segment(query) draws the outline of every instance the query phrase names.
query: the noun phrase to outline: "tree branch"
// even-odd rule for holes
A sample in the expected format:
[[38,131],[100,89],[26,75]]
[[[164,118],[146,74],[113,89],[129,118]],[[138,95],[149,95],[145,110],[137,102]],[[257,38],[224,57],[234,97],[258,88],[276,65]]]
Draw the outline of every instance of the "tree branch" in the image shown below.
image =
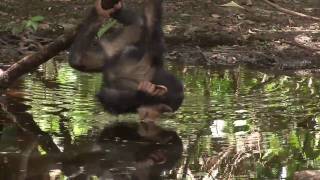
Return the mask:
[[14,81],[23,75],[35,69],[40,65],[45,62],[57,55],[60,52],[68,48],[72,43],[75,37],[76,33],[76,29],[73,30],[61,36],[38,52],[34,53],[23,58],[14,64],[9,68],[6,71],[0,72],[0,88],[6,88]]
[[[40,65],[55,56],[60,52],[68,48],[72,43],[76,35],[79,28],[75,28],[69,32],[59,37],[53,42],[46,46],[41,50],[40,51],[27,56],[23,58],[16,63],[11,66],[10,68],[5,71],[0,70],[0,88],[7,88],[13,82],[23,75],[34,70],[35,69]],[[119,1],[115,1],[107,0],[102,0],[102,5],[108,9],[111,3],[113,5]]]

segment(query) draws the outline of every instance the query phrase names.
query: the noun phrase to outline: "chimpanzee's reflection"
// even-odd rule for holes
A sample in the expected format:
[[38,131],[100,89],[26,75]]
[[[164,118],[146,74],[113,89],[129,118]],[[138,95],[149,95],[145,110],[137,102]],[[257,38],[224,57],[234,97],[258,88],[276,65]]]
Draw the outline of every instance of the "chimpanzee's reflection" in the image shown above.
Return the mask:
[[105,128],[102,132],[91,152],[86,153],[82,153],[78,155],[64,160],[62,169],[68,177],[78,179],[86,179],[93,175],[97,176],[103,179],[160,179],[160,174],[165,170],[172,168],[181,156],[182,150],[182,143],[180,138],[175,132],[164,129],[152,123],[127,123],[123,122],[114,124]]
[[84,150],[80,149],[71,153],[67,152],[50,152],[44,155],[40,155],[38,143],[37,139],[30,136],[19,135],[15,138],[29,137],[26,140],[28,145],[18,153],[0,153],[0,170],[1,168],[0,177],[8,179],[54,179],[58,178],[51,172],[57,172],[66,176],[70,179],[90,179],[95,176],[101,179],[135,179],[148,180],[161,179],[161,173],[174,167],[174,166],[181,156],[182,152],[182,142],[176,132],[164,129],[157,125],[151,122],[150,123],[120,122],[105,127],[94,144]]

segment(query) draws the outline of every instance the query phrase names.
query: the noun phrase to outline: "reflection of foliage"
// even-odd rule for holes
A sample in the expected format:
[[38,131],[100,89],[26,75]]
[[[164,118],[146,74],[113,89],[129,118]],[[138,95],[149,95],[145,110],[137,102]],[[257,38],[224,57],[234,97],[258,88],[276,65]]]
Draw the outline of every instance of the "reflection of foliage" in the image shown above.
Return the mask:
[[[239,172],[251,169],[254,173],[255,171],[257,179],[274,179],[285,178],[292,179],[294,172],[311,167],[315,165],[320,165],[320,161],[319,154],[320,156],[319,145],[315,143],[315,134],[305,130],[301,131],[292,132],[286,137],[288,137],[284,142],[279,136],[274,134],[266,137],[267,142],[269,142],[268,146],[264,149],[259,149],[262,145],[261,138],[251,138],[254,137],[260,137],[253,133],[248,135],[242,139],[245,148],[239,149],[239,147],[231,146],[225,149],[218,154],[205,160],[205,165],[203,170],[208,171],[210,176],[214,177],[218,176],[226,178],[236,177],[244,174],[239,174]],[[283,176],[284,170],[286,172],[285,177]],[[215,174],[217,170],[219,174]],[[307,162],[312,160],[312,163]],[[262,155],[257,156],[258,154]]]
[[[284,142],[280,143],[281,139],[277,136],[273,135],[270,138],[270,142],[269,146],[266,150],[266,152],[261,160],[262,164],[259,166],[261,173],[257,175],[261,177],[266,177],[266,173],[268,178],[278,178],[281,173],[281,168],[286,168],[287,176],[291,179],[295,171],[308,168],[308,166],[313,164],[309,164],[308,161],[313,161],[318,163],[315,164],[320,164],[319,157],[320,153],[319,152],[319,147],[314,143],[316,138],[314,133],[307,131],[301,130],[303,131],[293,131],[289,134],[287,140],[286,138]],[[265,172],[270,170],[270,167],[277,167],[277,169],[273,169],[271,175]]]
[[283,154],[283,150],[279,139],[278,136],[274,135],[272,135],[269,139],[269,147],[263,157],[264,160],[269,160],[273,157],[275,156],[279,156],[282,152]]
[[[31,110],[35,119],[43,129],[53,132],[59,132],[59,125],[60,117],[57,116],[59,111],[65,116],[71,117],[71,122],[72,134],[79,135],[88,132],[88,128],[90,128],[92,112],[97,104],[93,101],[95,92],[97,92],[101,82],[101,77],[84,74],[80,74],[72,70],[67,66],[61,66],[59,70],[56,80],[59,85],[58,89],[49,89],[44,86],[44,84],[37,82],[26,80],[25,87],[27,92],[34,92],[28,97],[33,100],[29,104],[33,106]],[[45,94],[51,94],[42,99],[36,92],[41,92]],[[55,94],[55,92],[60,92],[62,93]],[[51,106],[42,106],[47,104]]]
[[[315,79],[271,75],[259,72],[253,72],[241,67],[236,69],[220,71],[221,70],[187,67],[181,68],[169,65],[169,69],[183,79],[185,85],[186,97],[184,104],[179,111],[172,115],[165,115],[161,121],[161,125],[175,128],[184,141],[187,150],[186,161],[182,160],[182,168],[188,176],[205,177],[208,172],[213,172],[217,166],[219,176],[226,175],[232,177],[246,177],[262,179],[279,179],[285,171],[289,179],[294,172],[301,169],[320,168],[319,148],[320,144],[319,133],[297,129],[299,123],[314,119],[319,122],[318,107],[319,101],[317,89],[320,85],[320,81]],[[69,118],[68,127],[74,139],[93,131],[95,126],[105,123],[112,117],[105,113],[97,115],[103,111],[94,98],[95,93],[99,90],[101,83],[101,77],[96,75],[79,73],[73,70],[66,65],[62,65],[59,69],[57,76],[54,80],[57,86],[53,88],[47,87],[45,83],[37,79],[27,78],[25,85],[28,98],[33,100],[26,103],[32,106],[31,112],[42,128],[54,134],[60,133],[59,126],[61,119],[56,112],[61,112],[64,116]],[[222,129],[224,136],[212,139],[210,126],[214,120],[224,121],[224,125]],[[135,116],[123,115],[120,119],[136,120]],[[251,139],[253,134],[259,134],[259,142]],[[193,172],[203,172],[193,174]]]
[[[237,152],[218,149],[218,156],[214,154],[211,157],[213,161],[217,163],[224,153],[229,154],[222,160],[227,160],[228,163],[220,166],[219,173],[227,172],[233,176],[248,177],[255,177],[259,179],[277,179],[282,176],[282,171],[286,171],[286,176],[290,179],[295,171],[308,167],[320,167],[319,148],[316,144],[320,144],[315,135],[308,136],[308,139],[302,140],[305,136],[303,131],[297,131],[291,128],[297,127],[296,122],[304,122],[317,117],[317,111],[319,102],[319,98],[314,98],[315,88],[320,85],[320,81],[310,80],[312,78],[267,75],[263,73],[249,72],[242,68],[220,72],[220,71],[189,68],[186,74],[180,74],[186,84],[187,98],[177,117],[184,128],[177,128],[186,134],[190,134],[196,133],[195,128],[201,129],[201,124],[208,123],[202,121],[220,119],[226,121],[225,125],[224,132],[229,134],[227,139],[233,142],[235,133],[234,122],[240,119],[246,120],[249,130],[253,130],[258,128],[260,132],[271,132],[263,140],[261,147],[260,155],[257,157],[254,152],[248,150],[246,155]],[[238,167],[236,171],[230,171],[233,163],[239,161],[240,170]],[[287,135],[278,133],[284,129],[288,131]],[[216,151],[211,149],[203,151],[206,153]],[[198,149],[193,151],[201,154],[201,150]],[[198,138],[199,142],[192,143],[206,143]],[[211,148],[217,149],[217,144]],[[252,170],[249,176],[248,168]],[[196,171],[196,166],[191,166]],[[195,159],[192,163],[198,163]],[[195,122],[199,122],[195,127]],[[189,124],[193,124],[191,128]]]

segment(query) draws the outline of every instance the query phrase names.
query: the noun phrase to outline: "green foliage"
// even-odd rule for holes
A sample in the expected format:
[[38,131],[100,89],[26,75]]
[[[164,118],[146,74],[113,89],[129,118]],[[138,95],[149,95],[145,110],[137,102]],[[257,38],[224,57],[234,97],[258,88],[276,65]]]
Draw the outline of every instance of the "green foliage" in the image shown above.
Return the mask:
[[99,38],[103,36],[102,35],[112,28],[116,23],[116,20],[110,20],[106,22],[100,29],[97,34],[97,35]]
[[294,131],[290,133],[289,138],[289,143],[291,146],[293,148],[298,150],[301,149],[300,142],[299,143],[299,138],[297,136],[296,131],[295,133]]
[[13,34],[17,34],[22,32],[27,29],[31,29],[31,30],[35,31],[37,30],[39,25],[44,19],[44,17],[42,16],[34,16],[30,18],[29,19],[22,22],[23,23],[16,24],[12,24],[8,26],[11,30]]
[[[184,142],[184,146],[188,148],[186,154],[189,161],[188,167],[199,176],[206,176],[200,168],[204,164],[198,160],[203,157],[214,156],[222,152],[225,145],[236,145],[240,147],[237,154],[231,154],[229,158],[237,158],[243,147],[248,148],[247,154],[252,154],[251,159],[244,159],[242,165],[243,172],[239,172],[239,176],[248,172],[253,179],[292,179],[294,172],[305,169],[320,168],[320,139],[318,131],[313,131],[297,127],[296,123],[313,118],[320,123],[320,116],[318,112],[320,80],[316,80],[310,85],[307,78],[282,76],[277,76],[249,71],[240,67],[237,71],[227,70],[221,72],[214,69],[205,69],[198,67],[190,67],[182,72],[181,67],[169,65],[169,70],[183,79],[185,86],[186,98],[182,107],[175,114],[165,115],[161,121],[161,125],[170,128],[175,129]],[[71,69],[68,64],[60,66],[55,80],[60,86],[56,88],[48,88],[40,81],[27,77],[24,84],[25,92],[32,92],[26,97],[33,100],[25,102],[32,107],[30,111],[41,128],[53,134],[59,134],[61,130],[59,129],[60,117],[47,114],[54,114],[64,109],[63,115],[68,118],[68,129],[75,142],[84,135],[97,133],[99,128],[113,121],[129,120],[136,121],[138,116],[132,115],[125,115],[118,118],[103,112],[102,108],[93,97],[100,90],[101,82],[101,76],[80,73]],[[108,21],[97,35],[100,37],[114,26],[116,22]],[[253,131],[258,131],[261,136],[260,144],[256,144],[248,134]],[[224,121],[221,128],[211,123],[216,120]],[[238,119],[247,123],[237,126]],[[244,128],[249,133],[239,134],[239,128],[242,132]],[[220,137],[212,137],[213,133],[219,133]],[[240,134],[251,138],[238,138]],[[248,146],[240,146],[248,141]],[[311,91],[312,87],[316,91]],[[44,99],[43,94],[47,95]],[[286,177],[282,177],[284,173]]]
[[35,32],[38,28],[40,22],[41,23],[44,19],[44,17],[42,16],[35,16],[29,19],[30,20],[25,21],[25,26],[26,28],[30,28],[34,30]]

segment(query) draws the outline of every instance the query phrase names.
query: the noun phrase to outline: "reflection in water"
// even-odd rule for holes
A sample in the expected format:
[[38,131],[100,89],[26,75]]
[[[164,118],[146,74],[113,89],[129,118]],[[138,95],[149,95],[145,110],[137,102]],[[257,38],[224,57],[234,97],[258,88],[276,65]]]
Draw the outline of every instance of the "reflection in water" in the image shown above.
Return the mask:
[[82,153],[68,160],[64,164],[64,169],[68,169],[70,172],[65,171],[66,174],[69,174],[73,177],[95,175],[104,179],[160,179],[161,173],[165,170],[171,170],[177,162],[181,156],[182,152],[182,142],[175,132],[162,129],[158,126],[152,123],[116,123],[110,126],[105,127],[98,139],[91,152],[86,153]]
[[[171,65],[167,66],[184,81],[186,93],[185,102],[178,112],[161,117],[160,127],[133,123],[139,118],[135,115],[112,116],[106,113],[94,97],[100,86],[101,80],[99,75],[78,73],[63,63],[57,63],[54,67],[59,70],[46,70],[52,66],[46,66],[32,75],[26,77],[21,85],[11,90],[1,97],[2,111],[0,109],[0,148],[1,152],[0,179],[11,179],[3,176],[17,177],[25,177],[27,172],[32,174],[33,179],[42,179],[39,174],[50,171],[50,175],[79,177],[87,176],[122,177],[153,174],[166,170],[160,174],[163,179],[207,179],[235,177],[241,179],[292,179],[294,172],[307,169],[320,169],[320,134],[319,129],[320,79],[313,77],[294,77],[270,74],[248,70],[242,67],[234,69],[212,69],[197,67]],[[168,171],[180,155],[179,137],[183,143],[182,156],[177,166]],[[138,169],[147,165],[154,167],[145,172]],[[167,131],[166,128],[174,129],[179,136],[174,132]],[[118,128],[126,131],[111,131]],[[125,119],[127,123],[118,123]],[[118,137],[112,140],[112,135]],[[25,168],[28,171],[18,171]],[[170,142],[175,142],[172,147]],[[122,152],[121,157],[118,152]]]
[[[0,174],[0,179],[5,179],[9,180],[14,179],[47,179],[57,177],[67,176],[71,179],[86,179],[96,177],[102,179],[161,179],[162,172],[173,168],[182,155],[182,142],[176,132],[164,129],[153,123],[121,122],[110,124],[105,127],[94,141],[84,141],[81,143],[73,144],[68,140],[69,135],[65,133],[66,141],[64,145],[65,151],[61,152],[54,142],[52,138],[45,133],[41,131],[33,120],[31,115],[25,112],[18,112],[12,113],[13,109],[5,107],[3,98],[1,102],[4,112],[3,117],[7,117],[6,121],[11,121],[11,123],[4,123],[1,128],[0,165],[1,169]],[[15,108],[22,110],[24,105],[17,103]],[[95,137],[85,137],[91,139]],[[64,128],[62,124],[61,131]]]

